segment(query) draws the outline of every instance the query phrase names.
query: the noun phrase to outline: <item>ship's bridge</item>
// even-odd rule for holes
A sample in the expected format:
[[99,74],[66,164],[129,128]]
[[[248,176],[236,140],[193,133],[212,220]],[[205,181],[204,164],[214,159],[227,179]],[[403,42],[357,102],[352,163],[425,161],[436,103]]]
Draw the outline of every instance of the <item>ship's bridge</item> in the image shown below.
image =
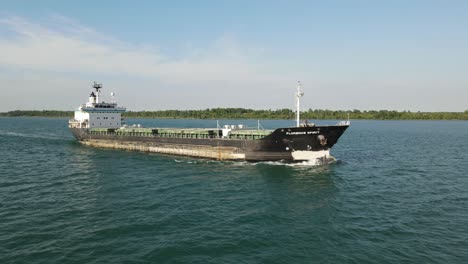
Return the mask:
[[100,103],[95,103],[89,102],[85,104],[82,104],[79,108],[79,110],[90,112],[116,112],[114,111],[121,112],[125,112],[127,108],[120,106],[118,106],[116,102],[108,103],[104,102]]
[[102,89],[102,85],[95,82],[93,88],[97,90],[90,93],[89,100],[87,103],[83,104],[76,110],[74,115],[74,119],[69,121],[69,128],[118,128],[125,124],[121,115],[122,113],[126,111],[126,108],[122,106],[118,106],[114,98],[115,94],[111,93],[112,98],[111,102],[100,101],[100,89]]

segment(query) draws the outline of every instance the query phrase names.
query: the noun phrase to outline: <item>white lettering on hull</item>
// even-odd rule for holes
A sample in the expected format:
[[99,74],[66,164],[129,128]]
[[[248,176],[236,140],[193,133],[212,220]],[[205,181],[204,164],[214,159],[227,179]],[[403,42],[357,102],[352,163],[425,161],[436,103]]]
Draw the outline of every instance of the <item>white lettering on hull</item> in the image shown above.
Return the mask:
[[319,131],[299,131],[297,132],[285,132],[285,135],[306,135],[315,134],[319,134]]

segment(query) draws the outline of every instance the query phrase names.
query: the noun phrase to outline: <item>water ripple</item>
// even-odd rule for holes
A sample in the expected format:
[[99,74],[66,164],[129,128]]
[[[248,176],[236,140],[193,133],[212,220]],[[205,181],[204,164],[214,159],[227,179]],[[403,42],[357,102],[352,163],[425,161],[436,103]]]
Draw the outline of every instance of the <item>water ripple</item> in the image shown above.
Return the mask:
[[[277,162],[225,162],[84,147],[75,142],[66,128],[66,119],[0,118],[0,263],[322,263],[468,263],[467,247],[468,169],[468,124],[464,122],[394,122],[362,121],[354,123],[332,151],[338,159],[334,164],[312,166],[305,164],[290,165]],[[280,126],[287,121],[270,121]],[[173,123],[184,125],[184,120],[171,121]],[[439,139],[449,137],[450,141]]]

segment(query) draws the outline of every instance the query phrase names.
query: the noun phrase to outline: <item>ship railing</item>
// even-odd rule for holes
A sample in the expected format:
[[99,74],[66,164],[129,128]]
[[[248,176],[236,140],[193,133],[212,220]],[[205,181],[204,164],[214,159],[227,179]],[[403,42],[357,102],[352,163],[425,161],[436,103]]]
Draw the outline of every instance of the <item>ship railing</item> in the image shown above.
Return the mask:
[[231,131],[240,130],[267,130],[261,125],[260,120],[257,120],[257,126],[249,126],[245,124],[226,124],[220,127],[219,120],[217,120],[217,128],[215,129],[222,130],[227,130]]
[[108,105],[113,107],[101,107],[95,104],[91,104],[87,103],[85,104],[81,104],[79,108],[80,109],[97,109],[101,110],[106,109],[117,110],[122,111],[126,111],[126,107],[124,106],[119,106],[115,104],[111,105],[106,103],[106,104],[103,105]]
[[69,119],[68,123],[71,125],[79,124],[80,122],[74,119]]
[[350,121],[348,120],[344,121],[341,121],[336,124],[338,126],[349,126],[350,125]]
[[88,122],[84,121],[85,122],[73,119],[69,119],[69,127],[72,128],[87,128],[88,126]]
[[[121,127],[123,128],[109,130],[105,128],[92,128],[90,131],[91,134],[107,135],[124,136],[157,137],[168,138],[207,139],[219,138],[220,131],[216,129],[198,130],[200,129],[160,129],[150,128],[128,127]],[[260,139],[266,136],[270,132],[265,130],[260,131],[256,130],[237,130],[227,136],[226,139],[248,139],[253,140]]]

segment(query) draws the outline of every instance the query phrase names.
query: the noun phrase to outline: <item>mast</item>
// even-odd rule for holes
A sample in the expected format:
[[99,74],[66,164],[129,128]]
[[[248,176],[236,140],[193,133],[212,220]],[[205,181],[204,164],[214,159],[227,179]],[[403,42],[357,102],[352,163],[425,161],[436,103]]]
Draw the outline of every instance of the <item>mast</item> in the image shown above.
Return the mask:
[[301,92],[301,87],[302,85],[300,81],[298,81],[298,83],[296,95],[296,126],[299,127],[300,125],[300,99],[304,94],[305,93]]
[[99,103],[99,99],[100,89],[102,88],[102,84],[100,83],[94,82],[93,87],[95,90],[96,88],[96,103]]

